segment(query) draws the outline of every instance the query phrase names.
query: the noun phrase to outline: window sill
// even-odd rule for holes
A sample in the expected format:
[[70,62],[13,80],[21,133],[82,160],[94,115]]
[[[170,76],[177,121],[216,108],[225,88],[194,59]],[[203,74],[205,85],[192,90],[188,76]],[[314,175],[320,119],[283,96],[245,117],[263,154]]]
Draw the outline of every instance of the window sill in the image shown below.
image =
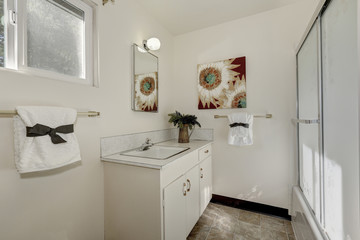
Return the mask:
[[0,75],[2,71],[3,72],[6,72],[24,75],[30,77],[36,77],[43,78],[51,80],[56,80],[70,83],[74,83],[93,87],[100,87],[95,83],[98,81],[93,81],[86,79],[79,78],[65,75],[47,71],[32,68],[22,69],[15,69],[3,67],[0,67]]

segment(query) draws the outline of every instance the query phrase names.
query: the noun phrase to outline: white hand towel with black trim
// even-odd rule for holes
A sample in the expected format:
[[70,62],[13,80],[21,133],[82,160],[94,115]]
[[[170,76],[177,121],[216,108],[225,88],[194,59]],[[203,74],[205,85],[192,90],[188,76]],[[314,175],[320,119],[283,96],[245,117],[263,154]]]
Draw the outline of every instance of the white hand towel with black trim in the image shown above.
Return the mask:
[[48,170],[61,167],[81,160],[79,144],[77,139],[73,131],[73,126],[77,117],[77,111],[69,108],[55,107],[25,106],[16,108],[18,115],[14,117],[14,132],[15,154],[15,163],[19,173],[24,173]]
[[228,137],[228,144],[237,146],[241,146],[252,145],[253,143],[253,115],[249,114],[245,112],[241,112],[237,113],[233,113],[228,115],[228,119],[230,124],[229,127],[230,127]]

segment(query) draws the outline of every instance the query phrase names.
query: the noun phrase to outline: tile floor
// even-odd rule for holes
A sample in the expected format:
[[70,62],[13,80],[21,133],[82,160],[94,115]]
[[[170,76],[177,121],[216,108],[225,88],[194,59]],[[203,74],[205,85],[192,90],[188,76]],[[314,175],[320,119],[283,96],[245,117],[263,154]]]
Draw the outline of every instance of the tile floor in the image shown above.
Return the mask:
[[291,222],[280,218],[260,214],[234,208],[212,203],[210,203],[194,227],[186,240],[295,240]]

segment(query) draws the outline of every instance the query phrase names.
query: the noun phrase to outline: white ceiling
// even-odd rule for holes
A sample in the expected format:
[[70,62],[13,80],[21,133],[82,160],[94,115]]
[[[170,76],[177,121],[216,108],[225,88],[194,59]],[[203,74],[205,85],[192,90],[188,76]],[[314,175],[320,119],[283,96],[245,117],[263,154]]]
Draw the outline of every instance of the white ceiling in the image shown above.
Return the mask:
[[173,34],[177,35],[203,28],[244,17],[266,11],[277,8],[297,2],[302,0],[137,0],[146,10],[166,28]]

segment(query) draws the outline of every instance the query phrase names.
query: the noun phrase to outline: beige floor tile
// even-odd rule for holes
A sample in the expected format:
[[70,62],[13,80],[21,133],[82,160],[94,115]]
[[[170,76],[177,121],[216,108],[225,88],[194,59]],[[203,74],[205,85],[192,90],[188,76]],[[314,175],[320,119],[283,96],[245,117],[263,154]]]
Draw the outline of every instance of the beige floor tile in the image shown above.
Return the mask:
[[261,221],[272,223],[275,223],[284,225],[284,223],[286,220],[281,219],[281,218],[269,216],[261,214]]
[[187,238],[187,240],[206,240],[207,237],[210,231],[210,227],[209,226],[205,226],[197,224],[196,224]]
[[245,222],[250,223],[256,225],[260,225],[260,214],[255,213],[247,211],[241,210],[239,210],[239,220]]
[[236,224],[237,224],[237,218],[230,215],[228,215],[224,214],[226,215],[221,215],[217,216],[213,223],[212,227],[215,228],[225,231],[230,232],[234,232]]
[[210,203],[189,235],[187,240],[295,240],[291,222],[283,219],[255,213],[225,206],[218,204]]
[[236,232],[234,235],[234,239],[232,240],[259,240],[259,238],[255,238],[244,236],[240,234],[236,234]]
[[287,234],[294,234],[292,225],[290,221],[285,221],[284,224],[285,222],[285,227]]
[[222,216],[229,216],[233,217],[238,218],[240,210],[239,209],[226,206],[219,205],[218,207],[219,209],[219,214]]
[[244,222],[240,221],[239,220],[235,228],[235,233],[241,236],[246,237],[245,239],[260,239],[261,235],[261,230],[260,226]]
[[234,234],[230,232],[225,231],[215,228],[211,228],[210,232],[206,240],[232,240],[234,236]]
[[265,229],[272,230],[273,230],[286,233],[286,229],[285,227],[284,220],[283,220],[279,218],[272,217],[263,215],[261,215],[260,220],[260,226]]
[[204,212],[200,217],[198,221],[198,224],[206,226],[212,226],[212,225],[214,221],[218,215],[216,212],[208,208],[206,208]]
[[217,210],[217,211],[221,209],[222,206],[223,208],[223,205],[215,203],[212,203],[210,202],[207,207],[208,208],[211,210]]
[[213,203],[210,202],[207,207],[206,209],[213,211],[218,211],[219,210],[221,205]]
[[275,230],[263,229],[262,227],[261,232],[261,240],[288,240],[287,234],[283,232],[280,232]]
[[288,239],[291,240],[296,240],[296,239],[294,234],[288,234]]
[[210,215],[211,214],[218,216],[221,215],[222,210],[221,209],[222,205],[211,203],[209,203],[209,204],[205,210],[206,211],[208,211]]

